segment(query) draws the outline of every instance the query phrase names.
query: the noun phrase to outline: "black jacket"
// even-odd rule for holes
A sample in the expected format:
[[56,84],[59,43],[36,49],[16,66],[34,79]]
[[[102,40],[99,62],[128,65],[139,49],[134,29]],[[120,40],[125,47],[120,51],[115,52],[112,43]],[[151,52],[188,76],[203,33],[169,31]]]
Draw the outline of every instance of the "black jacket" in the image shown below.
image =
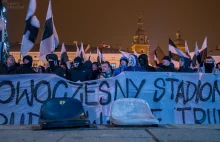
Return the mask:
[[23,64],[25,65],[22,65],[17,68],[16,67],[15,74],[28,74],[37,73],[31,68],[33,67]]
[[85,81],[90,80],[92,79],[92,75],[91,71],[82,67],[78,67],[80,68],[72,68],[68,70],[69,78],[70,81],[75,81],[73,82],[81,81],[81,82]]
[[1,64],[0,67],[0,74],[15,74],[16,68],[17,68],[21,65],[16,63],[14,65],[8,68],[6,64]]
[[160,72],[176,72],[176,69],[171,66],[167,66],[162,65],[158,66],[158,67],[157,71]]
[[55,74],[63,78],[67,79],[68,77],[66,71],[66,70],[59,66],[57,66],[53,69],[55,70],[51,70],[51,69],[49,66],[46,70],[45,73],[50,73]]
[[194,72],[193,69],[192,69],[188,67],[183,66],[179,68],[178,71],[179,72],[191,73]]

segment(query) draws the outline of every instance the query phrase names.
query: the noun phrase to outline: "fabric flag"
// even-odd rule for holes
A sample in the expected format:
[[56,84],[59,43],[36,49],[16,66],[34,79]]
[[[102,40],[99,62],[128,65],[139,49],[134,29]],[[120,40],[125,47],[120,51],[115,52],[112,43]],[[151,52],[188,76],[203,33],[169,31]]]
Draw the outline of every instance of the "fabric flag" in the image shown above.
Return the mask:
[[83,62],[86,61],[85,51],[84,50],[83,43],[81,42],[80,55],[81,58]]
[[97,48],[97,61],[100,66],[104,61],[104,58],[98,47]]
[[176,61],[180,61],[178,60],[182,57],[188,59],[190,59],[190,57],[188,56],[179,49],[178,49],[171,39],[169,39],[169,55],[172,59],[172,60]]
[[128,58],[129,58],[130,54],[131,53],[125,52],[120,50],[120,53],[124,56]]
[[38,32],[40,27],[40,23],[36,16],[34,16],[36,9],[36,0],[30,0],[28,11],[26,17],[26,22],[24,34],[22,38],[21,47],[21,55],[23,56],[27,55],[30,50],[32,49],[37,38]]
[[195,48],[193,57],[192,61],[192,65],[194,68],[197,64],[198,66],[199,61],[200,63],[201,61],[199,54],[198,45],[196,41],[196,47]]
[[90,44],[88,44],[85,50],[86,53],[90,48]]
[[78,44],[76,42],[76,57],[80,57],[80,51],[78,47]]
[[40,59],[43,61],[45,61],[45,56],[48,54],[53,52],[58,45],[59,43],[59,41],[55,26],[54,27],[53,16],[52,11],[51,0],[49,2],[49,3],[46,19],[45,25],[44,26],[44,30],[42,40],[40,44]]
[[200,60],[199,64],[203,62],[205,60],[207,56],[207,37],[205,37],[205,39],[203,43],[202,47],[199,51]]
[[155,49],[154,54],[154,59],[155,63],[160,64],[158,63],[162,63],[162,60],[165,55],[161,48],[159,46]]
[[69,60],[66,49],[64,43],[62,43],[61,54],[61,55],[60,59],[61,63],[65,63],[69,61]]
[[186,55],[190,57],[191,58],[188,46],[187,41],[185,41],[185,49]]

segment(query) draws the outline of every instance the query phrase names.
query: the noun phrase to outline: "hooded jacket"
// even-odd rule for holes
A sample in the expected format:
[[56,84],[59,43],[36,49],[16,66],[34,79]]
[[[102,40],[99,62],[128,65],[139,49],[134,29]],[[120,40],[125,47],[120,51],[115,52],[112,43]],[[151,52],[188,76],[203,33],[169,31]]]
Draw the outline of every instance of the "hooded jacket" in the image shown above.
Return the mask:
[[[120,66],[114,70],[113,75],[113,76],[117,76],[119,74],[124,71],[124,70],[127,66],[128,65],[128,61],[127,57],[123,56],[122,56],[120,60]],[[127,65],[126,66],[122,66],[121,63],[122,60],[126,61]]]
[[140,66],[146,69],[146,71],[151,72],[155,72],[156,70],[154,67],[150,66],[148,60],[148,56],[145,54],[141,54],[138,58],[138,60],[140,64]]
[[135,72],[136,71],[141,72],[145,72],[146,71],[143,67],[139,67],[141,66],[139,65],[137,56],[133,54],[132,53],[129,57],[129,63],[130,65],[128,67],[123,70],[126,71],[134,71]]

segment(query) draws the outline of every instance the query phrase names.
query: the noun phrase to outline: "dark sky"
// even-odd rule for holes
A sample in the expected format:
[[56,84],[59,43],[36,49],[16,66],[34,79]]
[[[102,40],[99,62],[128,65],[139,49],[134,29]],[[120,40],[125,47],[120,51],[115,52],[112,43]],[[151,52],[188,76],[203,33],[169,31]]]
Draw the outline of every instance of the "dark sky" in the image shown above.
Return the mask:
[[[64,42],[71,45],[74,40],[83,41],[85,44],[89,42],[94,46],[96,46],[102,41],[113,46],[117,44],[122,44],[123,48],[131,47],[132,40],[137,28],[138,14],[141,12],[143,16],[144,29],[150,41],[151,49],[153,49],[158,45],[162,48],[164,52],[167,52],[168,46],[168,38],[175,39],[175,34],[179,25],[182,36],[182,38],[188,41],[189,48],[191,52],[194,51],[194,47],[195,41],[198,41],[199,47],[200,48],[206,35],[208,38],[208,50],[214,49],[220,42],[220,0],[77,0],[52,0],[52,7],[55,25],[61,42]],[[9,34],[9,41],[12,42],[21,41],[22,36],[24,29],[25,19],[29,0],[5,0],[4,5],[8,6],[13,3],[18,6],[13,8],[8,7],[7,12],[7,17],[8,23],[7,27]],[[40,21],[41,25],[40,33],[37,40],[38,44],[40,41],[45,21],[48,4],[48,0],[37,0],[37,8],[36,15]]]

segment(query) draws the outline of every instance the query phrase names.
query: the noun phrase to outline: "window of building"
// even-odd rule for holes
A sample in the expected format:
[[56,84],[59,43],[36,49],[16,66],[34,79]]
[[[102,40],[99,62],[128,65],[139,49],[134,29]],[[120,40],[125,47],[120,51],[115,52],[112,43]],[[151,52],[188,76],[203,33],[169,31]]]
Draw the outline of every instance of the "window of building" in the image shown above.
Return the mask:
[[112,69],[115,69],[116,67],[116,63],[111,63]]

